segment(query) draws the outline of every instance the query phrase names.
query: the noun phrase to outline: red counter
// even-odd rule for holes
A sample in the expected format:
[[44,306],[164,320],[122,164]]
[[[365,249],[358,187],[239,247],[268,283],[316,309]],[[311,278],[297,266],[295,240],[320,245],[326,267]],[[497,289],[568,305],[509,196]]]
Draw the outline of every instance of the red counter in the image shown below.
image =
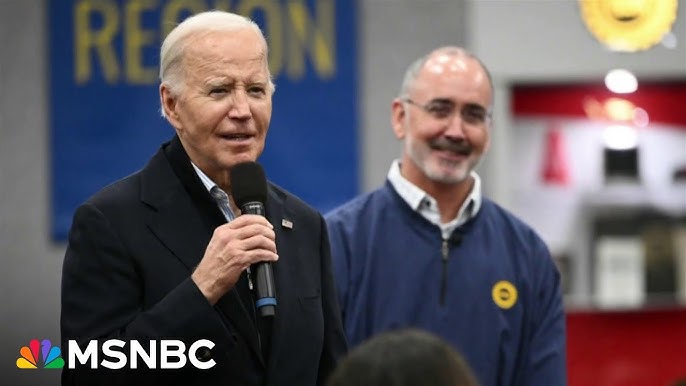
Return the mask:
[[677,379],[686,379],[686,308],[663,310],[617,311],[569,311],[567,315],[568,343],[568,364],[569,386],[674,386]]

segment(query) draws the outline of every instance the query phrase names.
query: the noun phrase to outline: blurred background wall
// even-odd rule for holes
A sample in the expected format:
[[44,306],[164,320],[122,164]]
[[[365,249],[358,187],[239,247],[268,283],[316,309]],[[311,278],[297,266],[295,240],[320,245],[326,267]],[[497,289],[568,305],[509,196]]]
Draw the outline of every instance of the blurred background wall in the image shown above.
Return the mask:
[[[410,61],[440,45],[462,45],[472,50],[492,71],[496,92],[491,152],[479,167],[486,194],[537,226],[536,219],[547,213],[555,217],[559,202],[522,201],[518,181],[521,171],[512,167],[513,161],[522,160],[530,150],[520,148],[541,139],[521,141],[520,132],[513,129],[523,122],[511,109],[514,86],[522,84],[601,83],[605,73],[612,68],[625,68],[634,72],[641,81],[686,81],[686,5],[681,2],[672,32],[677,44],[671,48],[661,44],[640,53],[617,53],[604,48],[588,31],[581,20],[578,3],[574,1],[519,0],[501,1],[435,0],[361,0],[357,3],[358,119],[359,156],[359,192],[368,191],[382,183],[391,161],[400,154],[400,147],[389,126],[390,101],[397,94],[403,72]],[[58,384],[59,373],[46,371],[19,374],[15,364],[19,348],[35,337],[59,341],[60,273],[65,244],[53,241],[50,235],[50,130],[49,123],[47,3],[39,0],[0,0],[0,204],[0,343],[0,373],[18,385]],[[566,237],[565,248],[558,248],[561,254],[567,254],[568,274],[574,275],[568,295],[579,297],[581,306],[588,306],[593,288],[588,253],[574,253],[575,249],[588,250],[590,236]],[[686,207],[685,189],[676,191],[677,202],[683,192],[683,200],[671,214],[676,218],[683,218],[682,207]],[[686,143],[678,133],[673,152],[686,154]],[[547,241],[554,244],[561,236],[552,234]],[[547,229],[536,229],[544,235]],[[570,154],[582,158],[585,154]]]

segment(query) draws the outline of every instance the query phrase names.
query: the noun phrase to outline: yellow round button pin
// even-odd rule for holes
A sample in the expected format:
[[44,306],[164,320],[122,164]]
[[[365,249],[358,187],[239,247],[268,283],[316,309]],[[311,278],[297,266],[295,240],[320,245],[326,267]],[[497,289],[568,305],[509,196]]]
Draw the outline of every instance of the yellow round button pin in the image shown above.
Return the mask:
[[648,49],[659,43],[666,34],[670,32],[677,17],[678,0],[579,0],[581,17],[587,28],[598,41],[613,50],[628,52],[634,52]]
[[515,305],[518,295],[517,290],[513,284],[508,281],[503,280],[498,282],[493,286],[492,293],[492,298],[496,305],[503,309],[508,309]]

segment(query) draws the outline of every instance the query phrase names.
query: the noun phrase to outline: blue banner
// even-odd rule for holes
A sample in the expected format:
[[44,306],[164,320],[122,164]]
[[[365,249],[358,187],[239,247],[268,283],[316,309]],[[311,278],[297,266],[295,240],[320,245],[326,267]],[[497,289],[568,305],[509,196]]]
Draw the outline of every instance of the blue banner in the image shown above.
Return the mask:
[[158,88],[159,48],[164,37],[179,22],[191,14],[212,9],[222,9],[251,17],[262,27],[270,46],[269,56],[270,68],[277,87],[273,100],[273,113],[265,151],[259,160],[270,179],[324,212],[354,196],[358,192],[357,93],[356,2],[339,0],[51,0],[49,7],[50,94],[52,233],[54,240],[66,239],[75,208],[102,187],[141,168],[157,150],[160,144],[173,136],[174,130],[160,115]]

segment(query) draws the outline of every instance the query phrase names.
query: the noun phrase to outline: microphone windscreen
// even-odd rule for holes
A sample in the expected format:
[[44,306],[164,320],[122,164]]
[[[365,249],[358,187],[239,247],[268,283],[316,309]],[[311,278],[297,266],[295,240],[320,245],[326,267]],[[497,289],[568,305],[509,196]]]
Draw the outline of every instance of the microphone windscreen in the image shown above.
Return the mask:
[[267,197],[267,184],[265,175],[262,166],[255,162],[246,162],[237,164],[232,167],[230,176],[231,182],[231,190],[234,201],[238,207],[242,207],[244,204],[257,201],[265,204]]

